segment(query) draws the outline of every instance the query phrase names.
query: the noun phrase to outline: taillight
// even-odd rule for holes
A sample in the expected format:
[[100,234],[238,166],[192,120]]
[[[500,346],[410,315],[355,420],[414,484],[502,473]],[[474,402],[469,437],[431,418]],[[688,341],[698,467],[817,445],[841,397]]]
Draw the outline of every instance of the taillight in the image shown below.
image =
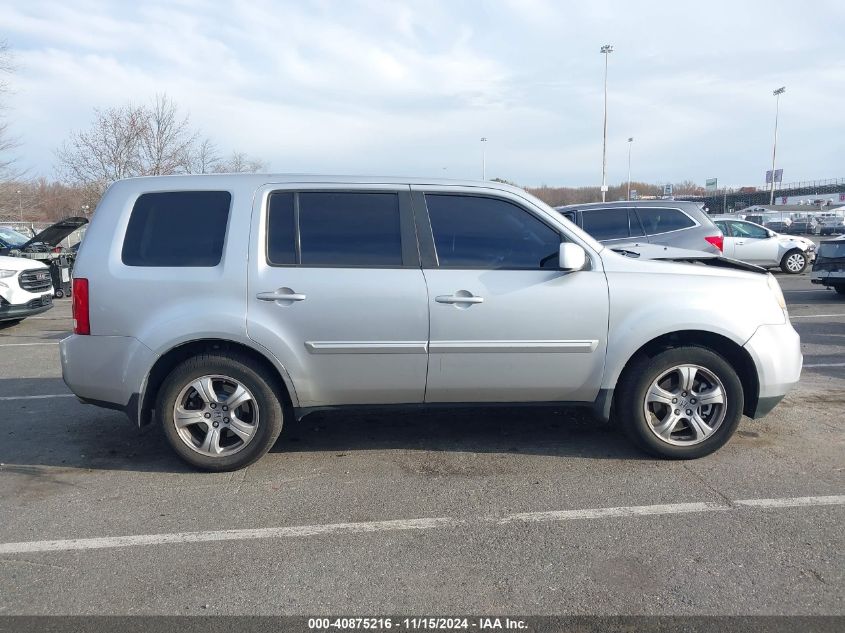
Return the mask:
[[57,246],[52,249],[52,252],[55,254],[61,253],[63,249],[62,248],[61,246]]
[[712,245],[719,249],[720,252],[723,252],[724,238],[722,234],[717,234],[719,235],[705,237],[705,240]]
[[87,278],[74,278],[72,288],[72,311],[74,326],[74,333],[81,335],[90,335],[89,296],[89,287]]

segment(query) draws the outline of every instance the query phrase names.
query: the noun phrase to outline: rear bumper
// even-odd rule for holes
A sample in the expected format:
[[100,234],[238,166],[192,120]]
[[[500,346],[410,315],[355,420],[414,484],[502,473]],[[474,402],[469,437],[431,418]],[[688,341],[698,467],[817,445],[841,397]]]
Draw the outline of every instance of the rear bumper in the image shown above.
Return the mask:
[[764,325],[759,327],[755,333],[744,346],[752,358],[756,367],[759,387],[756,407],[748,413],[750,418],[758,418],[768,414],[778,403],[799,381],[803,362],[800,344],[800,337],[789,322],[778,325]]
[[153,352],[137,339],[131,337],[109,336],[72,335],[60,341],[60,353],[63,380],[74,394],[84,402],[113,409],[124,410],[133,421],[137,421],[139,394],[148,371],[155,359]]

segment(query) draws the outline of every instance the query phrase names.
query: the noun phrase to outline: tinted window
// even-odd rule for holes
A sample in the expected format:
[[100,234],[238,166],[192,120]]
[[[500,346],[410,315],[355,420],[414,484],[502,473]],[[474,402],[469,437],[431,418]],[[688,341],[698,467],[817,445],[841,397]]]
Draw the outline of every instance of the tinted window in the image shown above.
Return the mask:
[[730,235],[728,228],[727,223],[723,221],[715,221],[715,224],[720,231],[726,236]]
[[272,194],[269,199],[267,238],[267,258],[269,263],[279,265],[289,265],[296,264],[294,202],[294,193],[277,192]]
[[650,235],[692,227],[696,224],[691,218],[679,210],[675,209],[640,207],[637,212],[647,235]]
[[393,193],[305,192],[299,194],[299,224],[301,248],[301,264],[308,266],[402,266],[402,251],[398,195]]
[[183,191],[181,192],[151,193],[141,195],[136,201],[129,220],[122,251],[122,261],[129,266],[211,267],[220,264],[231,200],[230,192],[214,191]]
[[593,237],[598,240],[610,240],[630,237],[628,210],[625,208],[614,208],[612,209],[600,209],[584,211],[582,213],[583,229]]
[[735,222],[730,222],[732,233],[734,237],[743,237],[757,239],[764,239],[768,238],[768,232],[763,228],[747,223],[733,221]]
[[558,255],[561,239],[557,232],[526,211],[511,203],[500,199],[466,196],[427,194],[426,198],[439,265],[445,268],[534,269],[559,267]]

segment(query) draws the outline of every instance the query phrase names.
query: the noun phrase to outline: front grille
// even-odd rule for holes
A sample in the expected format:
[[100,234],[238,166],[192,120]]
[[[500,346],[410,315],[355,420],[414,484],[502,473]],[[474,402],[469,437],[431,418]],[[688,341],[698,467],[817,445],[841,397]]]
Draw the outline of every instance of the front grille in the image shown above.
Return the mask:
[[51,278],[49,269],[44,268],[42,269],[31,269],[21,272],[19,278],[19,283],[22,289],[35,293],[49,291],[51,287]]

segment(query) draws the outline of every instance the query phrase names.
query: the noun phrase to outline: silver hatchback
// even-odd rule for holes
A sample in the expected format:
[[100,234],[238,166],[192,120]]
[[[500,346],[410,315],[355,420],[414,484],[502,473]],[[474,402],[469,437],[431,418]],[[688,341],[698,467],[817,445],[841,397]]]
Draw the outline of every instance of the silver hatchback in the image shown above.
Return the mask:
[[238,469],[263,456],[277,439],[282,427],[316,410],[379,406],[551,403],[588,407],[602,420],[614,416],[636,444],[657,456],[687,459],[709,454],[727,442],[743,415],[764,416],[799,379],[802,361],[799,338],[789,321],[780,287],[771,275],[728,267],[634,260],[613,253],[543,203],[519,189],[498,183],[252,174],[140,178],[116,182],[101,200],[76,261],[73,297],[75,332],[60,343],[64,381],[82,401],[124,411],[136,424],[158,423],[175,451],[189,463],[207,470]]

